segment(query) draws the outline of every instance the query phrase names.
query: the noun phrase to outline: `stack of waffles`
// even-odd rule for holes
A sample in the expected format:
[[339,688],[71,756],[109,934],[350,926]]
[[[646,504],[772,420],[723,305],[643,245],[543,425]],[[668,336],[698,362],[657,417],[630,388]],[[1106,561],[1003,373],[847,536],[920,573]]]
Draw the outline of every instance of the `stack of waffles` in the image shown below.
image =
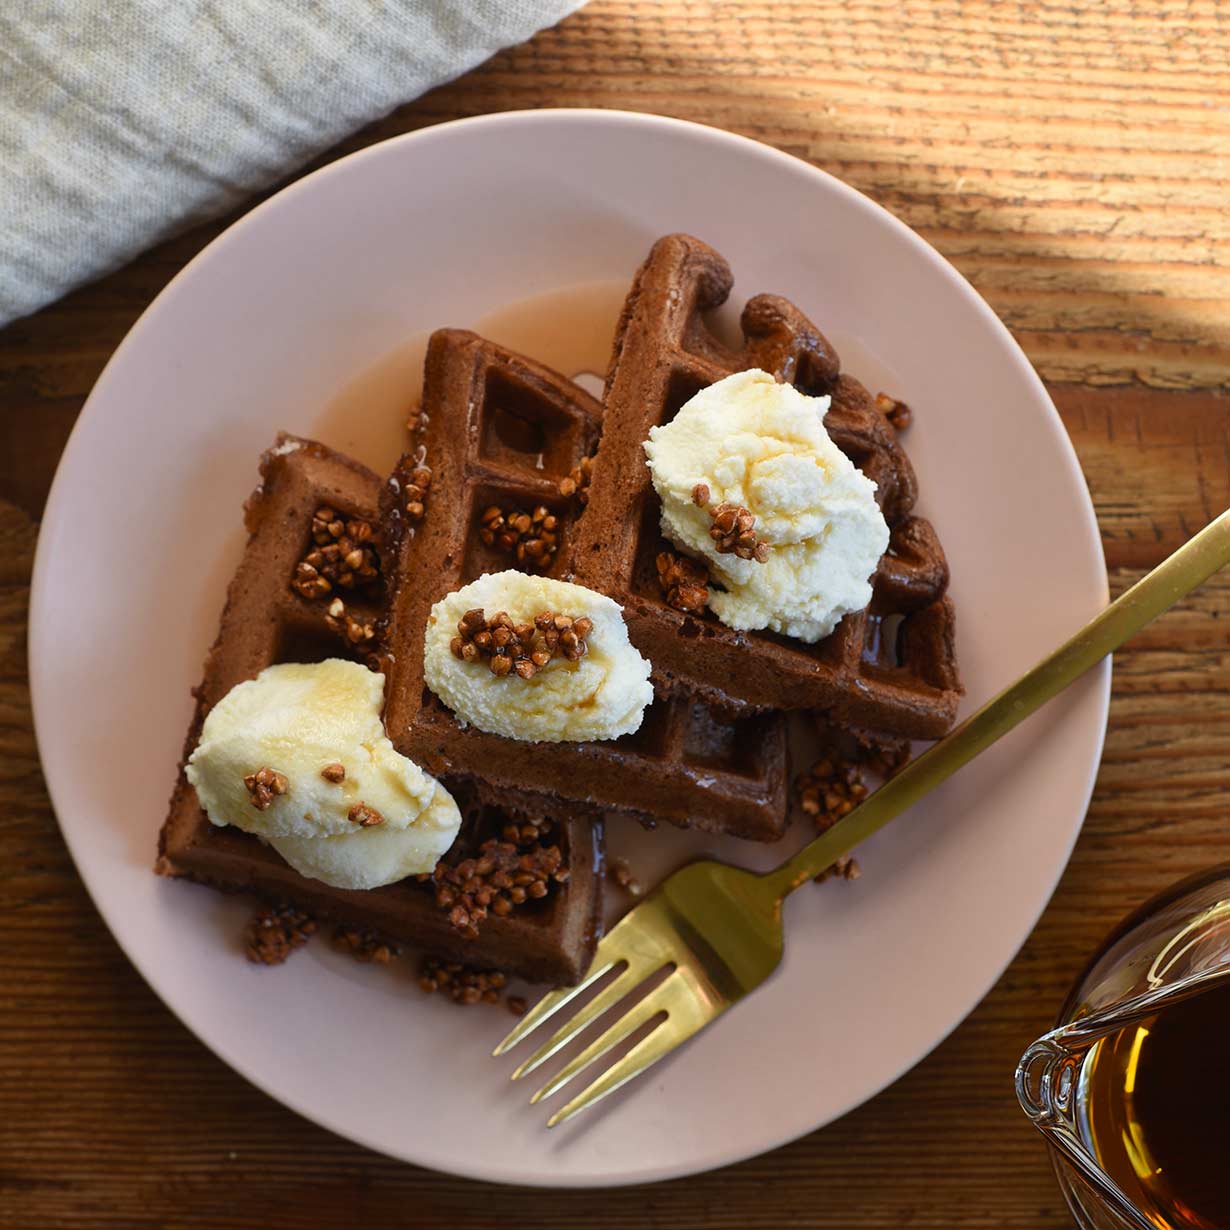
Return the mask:
[[[263,459],[261,487],[248,509],[249,540],[206,669],[186,750],[193,748],[205,713],[230,687],[272,663],[350,655],[382,670],[386,678],[385,727],[397,750],[446,782],[467,814],[452,865],[530,818],[559,845],[564,873],[547,897],[465,931],[452,924],[430,885],[411,881],[365,892],[343,892],[299,876],[253,836],[209,824],[182,772],[162,838],[161,871],[263,895],[455,959],[544,981],[574,982],[585,969],[598,933],[603,821],[665,822],[762,842],[782,836],[788,816],[787,720],[792,711],[880,744],[939,737],[953,725],[960,692],[946,560],[932,525],[914,513],[916,478],[891,424],[816,327],[784,298],[758,294],[742,311],[742,346],[725,346],[705,323],[732,290],[732,272],[719,254],[695,238],[675,234],[657,242],[637,274],[620,318],[602,402],[553,371],[469,332],[441,329],[429,341],[422,404],[407,452],[388,482],[319,445],[284,437]],[[667,422],[697,391],[735,372],[758,367],[810,394],[831,396],[825,423],[834,441],[875,484],[891,540],[874,576],[872,602],[814,645],[770,633],[734,631],[705,610],[704,573],[677,559],[659,532],[660,511],[642,450],[651,427]],[[576,582],[613,597],[622,606],[632,643],[652,663],[655,697],[638,732],[613,741],[540,743],[505,738],[463,726],[423,682],[423,635],[432,604],[481,575],[510,568]]]

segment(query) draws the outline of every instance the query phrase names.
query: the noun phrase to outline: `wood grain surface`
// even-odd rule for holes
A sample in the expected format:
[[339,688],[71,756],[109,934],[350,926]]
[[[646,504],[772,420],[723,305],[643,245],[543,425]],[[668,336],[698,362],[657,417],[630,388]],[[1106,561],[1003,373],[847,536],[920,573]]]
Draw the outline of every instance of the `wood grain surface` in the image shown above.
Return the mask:
[[[182,1029],[128,965],[93,909],[62,845],[38,767],[25,666],[25,611],[38,520],[64,439],[100,368],[155,293],[230,219],[195,230],[0,334],[0,1188],[0,1227],[120,1227],[313,1228],[354,1225],[603,1227],[1054,1228],[1070,1225],[1040,1143],[1016,1108],[1009,1078],[1020,1049],[1047,1025],[1085,955],[1126,908],[1184,874],[1228,858],[1226,791],[1230,783],[1230,578],[1220,578],[1131,643],[1118,659],[1106,752],[1089,818],[1056,896],[1020,955],[973,1015],[924,1062],[879,1097],[832,1126],[759,1159],[691,1180],[601,1193],[549,1193],[475,1185],[388,1161],[305,1123],[246,1084]],[[355,136],[329,158],[398,132],[485,111],[548,106],[620,107],[683,116],[754,136],[820,165],[888,206],[947,255],[1001,314],[1050,386],[1086,471],[1103,532],[1113,591],[1119,591],[1230,501],[1230,7],[1215,0],[1085,0],[1060,4],[945,0],[835,0],[831,2],[597,0],[576,16]]]

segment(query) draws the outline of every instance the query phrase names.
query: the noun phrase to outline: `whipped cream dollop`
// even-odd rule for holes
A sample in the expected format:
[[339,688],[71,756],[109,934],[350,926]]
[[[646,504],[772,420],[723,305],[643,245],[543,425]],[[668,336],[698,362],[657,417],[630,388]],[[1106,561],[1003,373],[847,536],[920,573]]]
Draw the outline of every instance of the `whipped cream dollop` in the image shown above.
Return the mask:
[[[810,397],[756,369],[736,373],[696,393],[667,425],[652,428],[645,448],[654,486],[662,502],[661,531],[683,552],[703,560],[722,589],[710,588],[709,605],[722,622],[738,630],[768,629],[811,643],[826,637],[845,614],[865,608],[872,597],[870,579],[889,541],[889,529],[875,501],[876,484],[861,473],[831,440],[822,421],[831,399]],[[720,551],[709,530],[714,523],[709,510],[722,503],[747,509],[755,518],[754,534],[769,546],[763,562]]]
[[318,663],[274,665],[231,689],[209,712],[185,772],[212,824],[235,826],[262,838],[301,874],[343,889],[369,889],[431,870],[456,837],[462,819],[454,799],[442,785],[394,749],[381,723],[384,677],[348,660],[332,659]]
[[[637,730],[653,696],[649,662],[631,645],[619,605],[604,595],[578,585],[510,570],[483,576],[435,603],[428,618],[424,646],[424,670],[427,686],[463,721],[487,732],[518,740],[558,742],[612,739]],[[479,608],[489,621],[504,611],[515,625],[533,625],[536,618],[549,613],[576,621],[585,620],[585,651],[573,659],[555,653],[526,678],[511,670],[502,676],[493,673],[489,659],[481,656],[468,660],[453,651],[463,617]]]

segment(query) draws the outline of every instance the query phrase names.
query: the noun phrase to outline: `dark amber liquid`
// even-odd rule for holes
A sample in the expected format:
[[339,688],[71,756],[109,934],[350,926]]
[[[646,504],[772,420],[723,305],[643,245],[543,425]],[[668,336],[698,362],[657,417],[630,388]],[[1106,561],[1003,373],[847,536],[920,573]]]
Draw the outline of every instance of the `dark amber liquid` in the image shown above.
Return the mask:
[[1189,1230],[1230,1230],[1230,987],[1222,987],[1180,1002],[1096,1045],[1082,1067],[1080,1097],[1089,1142],[1101,1166],[1156,1227]]

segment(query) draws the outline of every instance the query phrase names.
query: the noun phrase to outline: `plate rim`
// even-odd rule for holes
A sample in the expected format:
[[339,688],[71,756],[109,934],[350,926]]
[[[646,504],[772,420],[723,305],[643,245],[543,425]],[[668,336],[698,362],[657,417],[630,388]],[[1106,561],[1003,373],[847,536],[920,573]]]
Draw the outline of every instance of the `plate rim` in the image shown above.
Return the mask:
[[[1095,580],[1103,606],[1109,600],[1109,581],[1097,515],[1075,449],[1048,391],[1015,338],[978,291],[934,246],[878,202],[813,163],[760,141],[707,124],[646,112],[599,108],[548,108],[503,111],[445,121],[379,141],[313,170],[253,206],[194,255],[146,306],[108,359],[80,410],[57,466],[40,522],[30,590],[27,656],[33,726],[43,773],[56,821],[78,875],[100,917],[124,955],[163,1004],[188,1031],[246,1081],[305,1119],[387,1157],[466,1179],[525,1187],[569,1189],[626,1186],[704,1173],[770,1152],[832,1123],[872,1099],[924,1060],[965,1022],[1012,964],[1044,914],[1068,865],[1084,822],[1074,825],[1056,873],[1036,907],[1031,924],[991,978],[948,1028],[879,1085],[813,1126],[778,1133],[748,1149],[745,1145],[721,1150],[701,1162],[653,1164],[618,1176],[581,1172],[563,1176],[515,1176],[478,1158],[465,1167],[440,1156],[425,1160],[348,1126],[342,1129],[294,1096],[272,1091],[261,1076],[227,1046],[204,1037],[172,1004],[161,987],[157,964],[137,958],[112,927],[68,830],[60,821],[57,788],[42,748],[53,744],[40,717],[50,661],[44,647],[42,611],[50,604],[51,543],[67,522],[62,478],[82,441],[82,425],[100,412],[95,405],[159,305],[178,295],[198,266],[216,257],[222,241],[292,195],[312,190],[324,177],[345,174],[359,161],[396,155],[404,146],[449,138],[454,132],[505,126],[591,124],[674,130],[686,138],[723,145],[741,153],[790,164],[898,232],[975,310],[1005,344],[1016,372],[1045,412],[1042,417],[1057,446],[1055,455],[1083,495],[1080,529],[1102,570]],[[1103,755],[1111,691],[1112,658],[1108,657],[1088,674],[1096,710],[1097,734],[1078,810],[1087,812]]]

